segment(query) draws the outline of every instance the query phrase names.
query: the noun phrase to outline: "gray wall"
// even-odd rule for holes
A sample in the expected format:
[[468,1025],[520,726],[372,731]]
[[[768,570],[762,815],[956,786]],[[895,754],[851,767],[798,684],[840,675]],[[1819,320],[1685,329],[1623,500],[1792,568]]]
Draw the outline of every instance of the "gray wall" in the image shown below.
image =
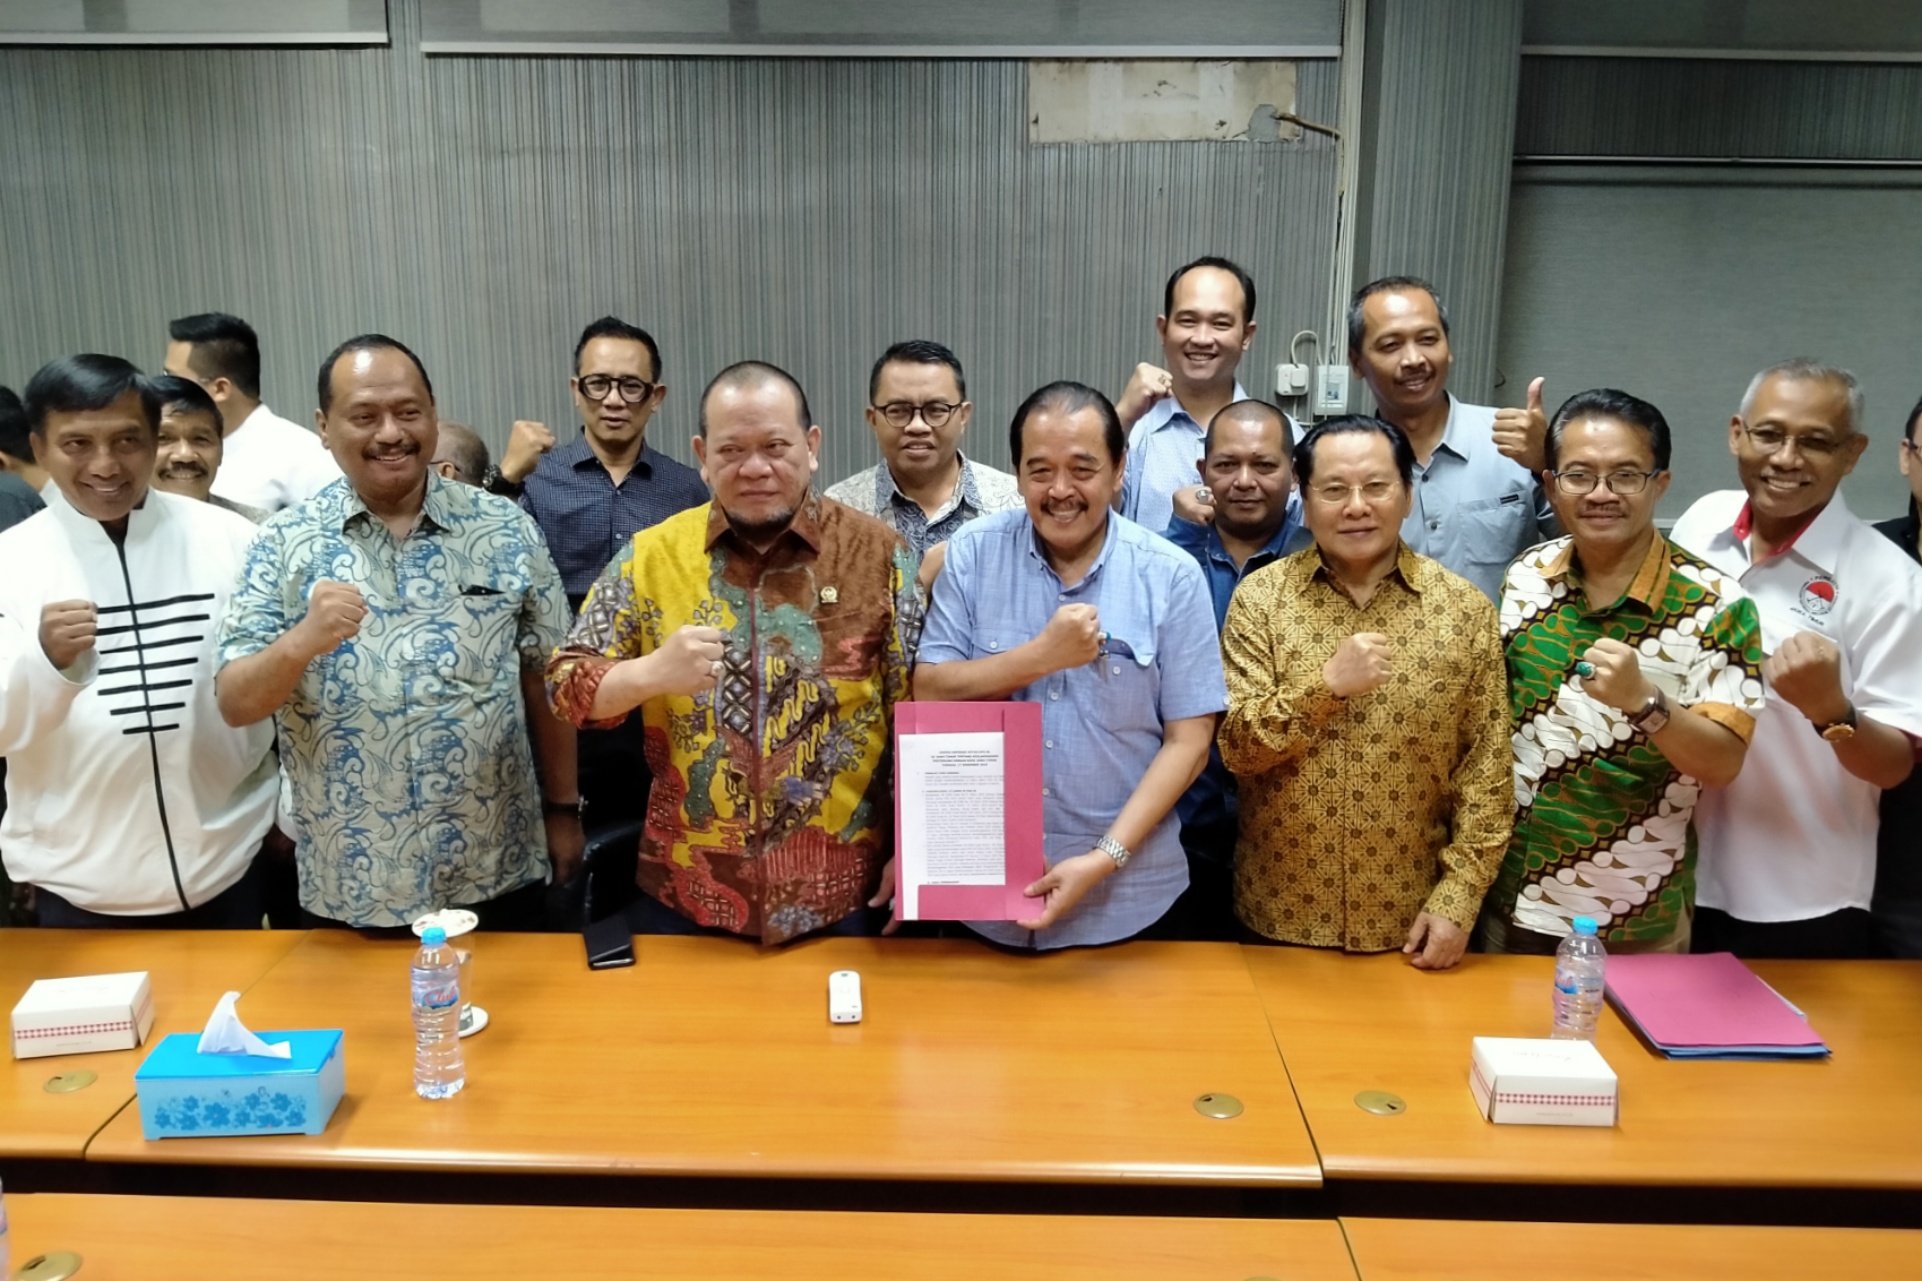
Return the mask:
[[[651,328],[663,345],[670,396],[652,439],[685,459],[698,387],[725,362],[752,356],[784,364],[806,384],[828,438],[822,474],[831,481],[876,457],[860,414],[871,359],[892,339],[919,335],[948,341],[968,364],[977,413],[972,452],[1004,461],[1006,418],[1020,396],[1051,377],[1078,377],[1116,392],[1137,359],[1159,358],[1151,327],[1167,270],[1197,253],[1222,252],[1246,262],[1262,286],[1261,333],[1244,373],[1265,394],[1288,336],[1324,315],[1336,169],[1334,145],[1310,133],[1301,142],[1030,147],[1025,141],[1025,73],[1021,62],[423,58],[414,0],[393,0],[391,50],[0,50],[0,379],[18,385],[46,358],[86,348],[120,353],[157,368],[169,316],[216,307],[249,317],[263,333],[266,399],[290,418],[311,419],[316,361],[338,339],[375,328],[415,345],[436,380],[444,415],[470,422],[497,448],[517,415],[572,429],[567,360],[581,324],[610,310]],[[1298,109],[1311,120],[1334,116],[1336,64],[1303,63]]]
[[1495,342],[1501,307],[1500,292],[1522,22],[1522,0],[1450,0],[1446,5],[1405,0],[1375,0],[1368,9],[1367,74],[1355,285],[1390,274],[1415,274],[1434,282],[1450,309],[1453,362],[1449,388],[1467,402],[1520,404],[1519,393],[1497,402]]
[[1673,518],[1702,493],[1739,484],[1727,446],[1726,424],[1754,372],[1788,356],[1812,355],[1850,368],[1864,383],[1871,447],[1843,490],[1856,514],[1877,519],[1901,513],[1909,492],[1895,468],[1901,422],[1922,391],[1915,344],[1922,331],[1922,273],[1912,235],[1922,224],[1922,173],[1829,175],[1818,172],[1518,168],[1511,213],[1501,357],[1514,382],[1545,375],[1548,410],[1577,389],[1618,386],[1654,402],[1672,424],[1675,479],[1660,514]]

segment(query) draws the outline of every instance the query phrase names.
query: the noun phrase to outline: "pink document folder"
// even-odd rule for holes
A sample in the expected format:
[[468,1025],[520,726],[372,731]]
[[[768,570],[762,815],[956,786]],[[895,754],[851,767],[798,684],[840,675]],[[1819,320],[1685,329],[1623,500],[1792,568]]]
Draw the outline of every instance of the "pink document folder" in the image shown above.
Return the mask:
[[[999,702],[909,702],[895,705],[896,760],[900,760],[899,742],[905,735],[995,732],[1003,734],[1005,782],[1004,818],[1005,840],[1005,878],[1000,885],[924,885],[917,889],[918,909],[912,920],[1017,920],[1040,914],[1043,900],[1027,898],[1022,891],[1045,873],[1042,797],[1042,720],[1040,706],[1031,702],[1003,701]],[[896,776],[896,851],[901,851],[901,780]]]
[[1805,1019],[1739,959],[1728,952],[1696,955],[1649,954],[1609,956],[1606,963],[1606,988],[1618,1007],[1657,1047],[1678,1052],[1791,1053],[1820,1052],[1823,1042]]

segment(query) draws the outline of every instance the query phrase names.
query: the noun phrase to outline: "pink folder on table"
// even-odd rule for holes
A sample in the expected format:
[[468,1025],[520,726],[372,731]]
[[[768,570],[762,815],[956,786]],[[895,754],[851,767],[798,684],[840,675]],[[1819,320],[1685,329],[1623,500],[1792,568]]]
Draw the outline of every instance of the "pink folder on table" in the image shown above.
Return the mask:
[[1695,955],[1640,954],[1607,957],[1605,974],[1608,994],[1622,1014],[1659,1049],[1673,1057],[1737,1057],[1820,1056],[1829,1050],[1803,1016],[1732,953],[1716,953]]
[[[1018,920],[1038,913],[1041,901],[1027,898],[1022,891],[1045,872],[1042,809],[1042,716],[1038,703],[1003,701],[999,702],[909,702],[895,705],[896,833],[897,902],[902,920]],[[924,784],[922,779],[904,775],[902,741],[912,735],[1000,735],[1002,832],[999,868],[993,869],[992,884],[907,883],[911,860],[903,857],[911,838],[932,844],[941,838],[923,823],[918,834],[904,831],[903,813],[915,807],[907,792]]]

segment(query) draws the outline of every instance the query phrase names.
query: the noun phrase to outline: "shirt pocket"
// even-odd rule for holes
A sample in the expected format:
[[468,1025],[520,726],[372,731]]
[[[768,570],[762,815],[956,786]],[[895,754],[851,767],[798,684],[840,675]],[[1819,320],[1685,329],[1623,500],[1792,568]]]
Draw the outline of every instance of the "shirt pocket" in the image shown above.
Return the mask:
[[1111,633],[1104,644],[1104,651],[1096,661],[1097,680],[1106,698],[1124,710],[1129,719],[1141,718],[1143,723],[1159,719],[1159,699],[1161,676],[1155,643],[1149,638],[1131,639]]
[[512,574],[489,574],[455,582],[431,612],[426,635],[426,648],[417,656],[449,685],[467,691],[477,691],[519,679],[518,622],[527,584]]
[[1456,524],[1459,531],[1459,546],[1463,559],[1471,565],[1504,568],[1535,539],[1535,516],[1530,493],[1511,492],[1494,499],[1485,499],[1463,504],[1456,512]]

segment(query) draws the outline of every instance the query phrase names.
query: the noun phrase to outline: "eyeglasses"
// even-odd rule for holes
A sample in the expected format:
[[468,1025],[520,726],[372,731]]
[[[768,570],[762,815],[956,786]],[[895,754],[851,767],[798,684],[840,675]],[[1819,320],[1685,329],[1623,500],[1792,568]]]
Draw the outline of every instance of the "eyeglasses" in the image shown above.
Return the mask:
[[1639,494],[1646,490],[1652,478],[1661,474],[1661,469],[1651,471],[1616,471],[1605,476],[1583,471],[1554,472],[1558,488],[1565,493],[1573,495],[1584,495],[1594,492],[1598,485],[1604,484],[1611,493],[1624,496]]
[[1359,485],[1346,485],[1331,483],[1312,486],[1309,492],[1316,501],[1326,506],[1333,507],[1348,503],[1352,495],[1359,494],[1366,504],[1375,505],[1387,500],[1399,489],[1399,482],[1384,480],[1375,480]]
[[1789,433],[1773,426],[1751,427],[1743,422],[1742,429],[1753,447],[1765,455],[1773,455],[1782,449],[1785,444],[1793,443],[1798,452],[1810,457],[1825,458],[1837,454],[1845,444],[1844,440],[1821,435],[1800,435]]
[[618,386],[622,401],[631,404],[641,403],[652,394],[657,384],[633,376],[617,378],[599,374],[591,374],[577,378],[577,384],[580,392],[589,399],[599,401],[605,399],[611,390]]
[[921,404],[906,402],[895,402],[873,407],[889,425],[898,428],[906,428],[918,413],[928,427],[937,428],[944,425],[959,407],[955,404],[939,401],[932,401]]

